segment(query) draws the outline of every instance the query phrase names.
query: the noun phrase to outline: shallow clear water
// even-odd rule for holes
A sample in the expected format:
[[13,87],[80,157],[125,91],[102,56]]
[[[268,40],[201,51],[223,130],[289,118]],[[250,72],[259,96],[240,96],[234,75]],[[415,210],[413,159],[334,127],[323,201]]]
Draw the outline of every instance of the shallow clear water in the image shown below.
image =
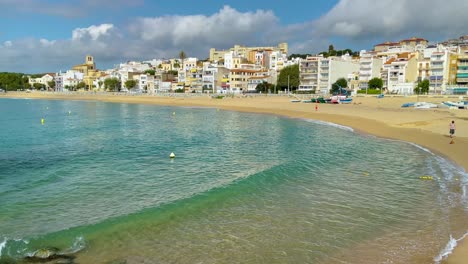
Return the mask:
[[[0,258],[17,260],[39,248],[50,246],[76,252],[76,263],[235,263],[429,263],[443,251],[451,236],[458,238],[468,231],[467,175],[451,163],[411,144],[375,138],[319,122],[201,108],[176,108],[147,105],[75,101],[24,100],[0,99]],[[434,180],[420,180],[421,175],[433,176]],[[168,157],[172,151],[178,156],[173,160]]]

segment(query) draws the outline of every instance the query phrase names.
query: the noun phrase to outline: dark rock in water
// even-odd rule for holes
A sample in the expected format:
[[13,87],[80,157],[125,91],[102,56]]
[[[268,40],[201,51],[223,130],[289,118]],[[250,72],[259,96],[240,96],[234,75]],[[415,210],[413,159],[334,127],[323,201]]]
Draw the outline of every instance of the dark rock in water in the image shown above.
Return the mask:
[[36,259],[38,260],[42,259],[44,260],[49,259],[53,259],[58,256],[59,249],[58,248],[50,247],[49,248],[45,248],[37,250],[31,255],[26,257],[26,259]]
[[59,248],[49,247],[49,248],[45,248],[37,250],[30,255],[31,256],[26,256],[25,259],[30,262],[55,263],[58,264],[72,264],[75,257],[71,255],[68,255],[60,253]]

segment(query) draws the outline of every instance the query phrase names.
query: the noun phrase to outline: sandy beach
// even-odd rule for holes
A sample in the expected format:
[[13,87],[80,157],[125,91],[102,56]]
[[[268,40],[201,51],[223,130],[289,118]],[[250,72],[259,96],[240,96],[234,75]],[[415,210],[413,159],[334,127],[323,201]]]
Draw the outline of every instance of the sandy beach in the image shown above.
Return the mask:
[[[5,94],[0,94],[0,98],[10,97],[21,98],[74,100],[95,100],[108,102],[154,104],[172,106],[187,106],[210,107],[229,110],[280,115],[288,117],[321,120],[351,127],[358,133],[367,133],[380,137],[412,142],[429,149],[435,153],[450,159],[466,170],[468,166],[467,154],[468,144],[468,110],[448,109],[449,108],[427,109],[401,108],[403,103],[420,101],[438,103],[445,101],[459,101],[458,97],[447,98],[439,97],[415,96],[411,97],[389,96],[379,99],[374,96],[361,96],[353,98],[353,103],[336,105],[326,104],[318,104],[318,110],[315,103],[290,102],[294,98],[286,96],[247,96],[225,97],[221,99],[215,99],[207,95],[199,96],[161,96],[139,95],[84,94],[72,93],[68,94],[33,92],[29,93],[9,92]],[[468,242],[466,238],[457,247],[445,263],[467,263],[468,255]],[[448,134],[449,130],[449,124],[453,119],[456,124],[456,131],[453,145]]]

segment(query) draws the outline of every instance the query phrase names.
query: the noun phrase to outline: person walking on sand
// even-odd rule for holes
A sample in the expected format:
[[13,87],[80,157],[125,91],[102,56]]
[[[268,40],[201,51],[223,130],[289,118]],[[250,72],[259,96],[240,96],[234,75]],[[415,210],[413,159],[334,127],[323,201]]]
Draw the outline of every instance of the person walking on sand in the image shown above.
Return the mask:
[[449,130],[450,138],[452,138],[455,132],[456,127],[455,124],[454,120],[452,120],[452,121],[449,125]]

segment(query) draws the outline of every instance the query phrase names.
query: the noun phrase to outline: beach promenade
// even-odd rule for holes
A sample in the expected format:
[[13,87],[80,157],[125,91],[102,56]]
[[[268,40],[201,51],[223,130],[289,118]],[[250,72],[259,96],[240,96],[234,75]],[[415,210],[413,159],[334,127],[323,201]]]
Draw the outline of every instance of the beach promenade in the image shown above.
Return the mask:
[[[292,97],[272,95],[238,96],[228,96],[221,99],[215,99],[208,95],[192,96],[180,94],[176,96],[128,95],[97,94],[85,93],[53,93],[33,92],[29,93],[17,92],[9,92],[5,94],[0,94],[0,98],[8,97],[46,99],[75,100],[95,100],[107,102],[153,104],[172,106],[189,106],[210,107],[228,110],[272,114],[295,118],[313,119],[331,122],[351,127],[357,132],[370,134],[380,137],[405,141],[414,143],[426,148],[439,155],[449,158],[466,170],[468,169],[468,110],[450,109],[446,108],[428,109],[400,108],[403,103],[420,101],[438,103],[445,101],[458,101],[458,97],[447,98],[441,96],[437,97],[421,96],[405,97],[401,96],[378,98],[374,96],[362,96],[354,97],[352,104],[318,104],[317,110],[314,103],[291,102]],[[468,258],[468,242],[465,238],[444,263],[465,263]],[[449,123],[454,120],[457,127],[453,145],[449,136]]]

